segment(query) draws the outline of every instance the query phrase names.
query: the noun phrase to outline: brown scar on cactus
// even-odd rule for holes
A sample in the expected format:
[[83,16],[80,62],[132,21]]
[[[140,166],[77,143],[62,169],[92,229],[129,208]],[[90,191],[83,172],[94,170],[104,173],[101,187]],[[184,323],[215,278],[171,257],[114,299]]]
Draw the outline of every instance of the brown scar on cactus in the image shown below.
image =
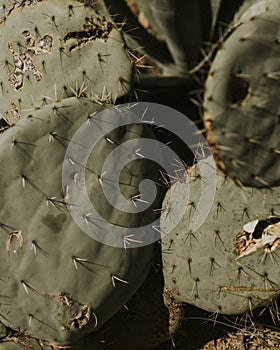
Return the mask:
[[44,54],[51,53],[53,44],[53,35],[47,34],[38,39],[34,38],[28,30],[23,30],[22,34],[25,40],[25,49],[22,53],[14,51],[12,43],[8,43],[8,51],[12,54],[13,58],[14,70],[10,76],[9,81],[16,91],[17,91],[23,87],[23,76],[26,71],[31,71],[33,75],[34,80],[37,82],[41,81],[43,77],[42,73],[39,71],[34,62],[35,56]]
[[19,109],[17,105],[14,101],[12,101],[10,106],[10,110],[11,114],[12,115],[14,119],[20,119],[21,116],[20,113]]
[[51,298],[55,300],[57,306],[57,310],[56,317],[59,321],[61,325],[61,330],[66,330],[64,331],[82,329],[88,325],[92,320],[94,324],[94,328],[96,328],[98,324],[98,319],[96,315],[88,304],[82,304],[74,300],[69,293],[62,292],[58,295],[49,294],[45,294],[45,296]]
[[97,22],[94,22],[93,18],[85,18],[86,24],[83,25],[83,31],[77,31],[66,33],[63,38],[65,43],[66,41],[73,40],[77,42],[69,48],[70,52],[88,43],[99,39],[105,42],[109,39],[110,34],[114,27],[112,22],[107,21],[104,16],[101,18],[97,18]]
[[207,141],[211,149],[212,153],[215,158],[216,163],[219,169],[223,172],[227,171],[226,170],[225,164],[223,162],[221,156],[219,156],[218,147],[219,147],[217,142],[214,138],[212,132],[214,127],[213,123],[213,119],[209,114],[205,108],[205,110],[204,124],[205,128]]
[[[10,250],[13,246],[13,242],[15,238],[17,240],[19,244],[19,248],[22,249],[23,245],[23,238],[22,231],[20,230],[16,231],[13,231],[9,233],[8,237],[7,246],[7,250],[10,251]],[[13,251],[16,255],[17,251],[16,249],[15,249]]]
[[237,234],[235,244],[237,255],[237,259],[251,254],[255,252],[259,249],[264,248],[265,254],[272,252],[280,246],[280,218],[269,218],[265,220],[255,220],[247,223],[243,226],[243,230]]
[[[206,139],[209,145],[217,166],[219,170],[221,170],[226,176],[227,174],[227,169],[225,164],[223,161],[223,157],[221,153],[221,151],[225,152],[227,151],[231,151],[229,147],[218,144],[218,143],[214,137],[213,134],[215,127],[213,119],[208,112],[206,108],[204,114],[204,123],[206,135]],[[241,164],[241,160],[231,158],[231,163],[235,168],[239,168]],[[244,185],[240,179],[236,177],[232,177],[237,186],[242,187],[243,189]],[[233,138],[237,136],[236,134],[232,132],[233,133],[224,133],[224,138]],[[265,185],[267,186],[267,182]]]
[[2,23],[15,9],[26,6],[31,6],[35,5],[43,0],[17,0],[19,1],[14,1],[11,8],[8,11],[5,4],[3,2],[2,7],[5,13],[5,15],[4,17],[0,19],[0,23]]
[[168,309],[169,313],[169,333],[172,340],[172,337],[180,328],[182,324],[184,317],[184,307],[183,303],[176,300],[172,293],[172,290],[165,286],[163,296],[165,305]]
[[79,329],[86,325],[89,322],[90,318],[90,314],[91,314],[89,305],[83,305],[81,308],[80,312],[78,313],[76,317],[73,318],[70,324],[71,328],[75,329]]

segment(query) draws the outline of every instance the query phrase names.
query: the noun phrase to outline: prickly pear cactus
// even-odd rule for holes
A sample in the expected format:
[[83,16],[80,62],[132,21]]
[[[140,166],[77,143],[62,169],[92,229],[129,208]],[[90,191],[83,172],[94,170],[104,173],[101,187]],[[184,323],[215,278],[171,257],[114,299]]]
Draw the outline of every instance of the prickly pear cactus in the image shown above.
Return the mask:
[[124,47],[122,36],[109,16],[104,6],[96,4],[87,5],[78,1],[48,0],[26,1],[8,2],[4,9],[5,17],[0,25],[0,43],[1,47],[0,60],[2,62],[0,72],[0,112],[4,119],[10,124],[21,117],[28,115],[30,110],[41,108],[43,105],[73,96],[86,96],[96,101],[112,101],[129,91],[129,84],[132,70],[130,60]]
[[[65,205],[75,205],[75,200],[63,192],[62,183],[62,165],[67,145],[78,128],[102,108],[99,104],[73,97],[31,112],[29,117],[21,120],[2,135],[0,142],[0,158],[1,170],[0,229],[0,254],[1,258],[0,271],[0,285],[1,291],[0,318],[3,323],[13,329],[25,330],[26,334],[55,344],[66,345],[75,344],[82,336],[96,330],[118,311],[143,283],[151,267],[154,249],[153,245],[129,249],[128,244],[118,248],[100,243],[87,235],[77,226]],[[109,234],[109,224],[121,225],[124,231],[145,224],[155,216],[153,209],[161,207],[158,198],[150,212],[146,211],[144,216],[121,212],[105,202],[101,195],[102,187],[99,164],[103,155],[106,155],[124,141],[144,137],[153,137],[152,132],[143,123],[132,127],[119,128],[108,137],[102,138],[87,163],[89,173],[86,177],[88,194],[100,214],[106,218],[105,222],[93,222],[93,225],[103,228],[103,235]],[[154,166],[144,167],[142,160],[129,163],[120,176],[121,192],[128,196],[139,192],[138,185],[141,180],[148,178],[158,181],[158,172]],[[82,213],[86,223],[91,221],[90,213]],[[69,164],[73,164],[73,159],[68,158]],[[133,199],[129,197],[133,208]]]
[[[189,303],[208,311],[226,314],[236,314],[251,310],[262,303],[267,303],[275,294],[279,293],[280,278],[279,273],[280,220],[279,204],[280,200],[280,188],[276,187],[272,190],[247,187],[241,188],[235,184],[231,178],[225,177],[221,172],[217,173],[217,184],[215,198],[209,215],[195,233],[190,230],[190,223],[195,215],[202,216],[202,212],[197,213],[201,191],[205,190],[204,185],[207,180],[200,176],[199,168],[196,164],[189,172],[188,177],[184,180],[179,181],[173,186],[168,191],[163,204],[163,213],[161,219],[161,230],[165,233],[171,232],[163,238],[162,244],[165,284],[172,289],[176,299]],[[179,207],[186,209],[183,218],[172,231],[171,227],[176,223]],[[185,190],[188,185],[190,189],[189,197]]]
[[279,93],[280,65],[279,57],[280,53],[280,8],[275,5],[273,9],[254,17],[238,26],[224,43],[216,55],[206,82],[206,90],[204,102],[204,120],[207,132],[207,137],[219,166],[225,173],[233,178],[240,184],[257,187],[278,186],[280,182],[280,161],[279,157],[280,151],[279,134],[280,130],[279,117],[280,105],[278,97]]

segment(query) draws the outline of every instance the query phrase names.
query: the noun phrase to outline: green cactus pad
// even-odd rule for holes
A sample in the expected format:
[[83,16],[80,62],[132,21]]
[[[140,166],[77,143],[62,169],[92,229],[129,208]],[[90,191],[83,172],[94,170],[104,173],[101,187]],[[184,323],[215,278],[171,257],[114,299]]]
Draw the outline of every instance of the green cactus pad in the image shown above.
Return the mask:
[[[88,120],[89,116],[101,110],[101,106],[83,98],[79,99],[73,97],[56,104],[45,106],[21,120],[2,135],[0,145],[1,182],[0,217],[0,254],[1,258],[0,271],[0,320],[10,328],[24,330],[28,335],[54,343],[65,345],[74,344],[85,334],[95,331],[118,311],[144,282],[153,261],[154,245],[149,245],[132,249],[117,248],[97,242],[82,231],[75,223],[66,207],[69,201],[74,205],[63,193],[62,184],[62,165],[67,146],[76,130]],[[146,210],[145,215],[131,216],[127,213],[122,213],[106,204],[100,194],[102,188],[100,181],[98,164],[102,163],[101,158],[123,141],[143,137],[153,137],[153,133],[144,123],[135,126],[119,129],[110,136],[119,144],[112,145],[106,137],[101,139],[97,147],[97,157],[94,151],[87,165],[88,195],[93,200],[98,195],[97,209],[111,224],[132,227],[145,223],[154,216],[153,207],[150,214]],[[144,166],[142,161],[129,163],[120,178],[122,192],[129,195],[131,191],[139,193],[138,185],[141,178],[158,180],[158,172],[155,167]],[[96,222],[95,225],[103,225],[104,236],[109,229],[105,222]],[[160,202],[156,202],[156,207],[160,208]],[[94,153],[97,161],[93,164]]]
[[113,101],[129,91],[132,67],[120,33],[104,8],[99,13],[100,5],[94,5],[88,6],[77,1],[70,1],[45,0],[41,1],[31,1],[30,6],[28,1],[17,2],[17,6],[10,4],[10,8],[5,10],[7,15],[0,25],[0,42],[1,48],[0,59],[1,63],[0,76],[0,114],[11,124],[21,117],[28,115],[30,110],[39,108],[48,103],[57,102],[62,99],[74,96],[86,96],[91,99],[100,102]]
[[255,17],[237,27],[224,43],[216,55],[207,79],[204,106],[205,111],[204,120],[207,132],[208,141],[212,145],[213,151],[220,168],[228,175],[235,179],[240,185],[260,187],[275,186],[280,185],[280,147],[279,136],[280,128],[279,117],[280,105],[279,100],[280,62],[279,58],[280,52],[280,9],[279,7]]
[[[162,243],[165,284],[173,291],[174,296],[177,300],[187,302],[210,312],[228,314],[237,314],[251,310],[259,305],[268,303],[280,291],[279,261],[280,233],[280,188],[276,186],[273,190],[245,187],[240,189],[231,178],[225,176],[221,173],[217,173],[217,182],[215,198],[209,215],[201,222],[201,226],[195,231],[190,230],[190,224],[195,216],[201,218],[204,214],[200,208],[199,201],[202,191],[208,190],[204,185],[208,180],[200,176],[199,167],[195,165],[188,173],[187,178],[183,179],[170,188],[164,200],[161,221],[161,230],[165,233],[171,232],[164,237]],[[179,224],[174,228],[177,218],[179,205],[185,212]],[[189,185],[189,196],[183,193]]]

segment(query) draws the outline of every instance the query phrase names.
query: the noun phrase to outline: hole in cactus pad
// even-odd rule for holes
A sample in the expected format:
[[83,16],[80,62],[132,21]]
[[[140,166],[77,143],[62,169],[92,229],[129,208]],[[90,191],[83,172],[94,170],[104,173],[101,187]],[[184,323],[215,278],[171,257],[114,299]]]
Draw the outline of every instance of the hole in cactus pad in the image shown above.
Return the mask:
[[273,251],[280,246],[280,217],[270,217],[263,220],[256,220],[246,223],[243,227],[242,231],[237,235],[235,243],[238,258],[254,253],[257,249],[263,248],[266,254]]
[[227,95],[228,93],[227,99],[232,102],[230,103],[233,104],[237,104],[241,105],[246,100],[249,95],[249,83],[247,79],[236,74],[232,78],[229,83],[229,85],[227,89]]
[[9,125],[6,121],[5,119],[1,118],[0,121],[0,133],[2,132],[9,127]]

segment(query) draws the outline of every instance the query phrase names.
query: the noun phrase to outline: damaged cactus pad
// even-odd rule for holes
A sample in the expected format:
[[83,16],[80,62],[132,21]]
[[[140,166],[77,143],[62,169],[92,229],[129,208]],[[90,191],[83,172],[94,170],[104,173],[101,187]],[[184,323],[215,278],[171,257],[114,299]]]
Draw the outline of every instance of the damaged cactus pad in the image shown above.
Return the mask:
[[[280,188],[276,187],[272,190],[237,186],[231,178],[225,176],[220,172],[216,174],[217,180],[216,194],[210,213],[197,231],[192,232],[189,227],[193,216],[199,208],[198,203],[205,179],[199,176],[199,167],[195,165],[185,180],[178,181],[167,193],[163,206],[164,211],[161,220],[161,228],[164,233],[168,233],[176,220],[176,209],[174,205],[179,203],[187,208],[181,222],[163,239],[163,259],[165,283],[171,289],[178,300],[190,303],[207,311],[228,314],[236,314],[251,310],[260,305],[268,303],[279,291],[280,286],[279,269],[280,235],[280,213],[279,209],[280,195]],[[185,186],[190,186],[190,192],[189,197],[182,195]],[[197,212],[198,217],[204,213]]]
[[[67,209],[67,204],[76,205],[74,200],[64,195],[62,185],[62,166],[66,148],[74,133],[78,128],[103,107],[84,98],[80,99],[73,97],[56,104],[45,106],[21,120],[2,134],[0,142],[0,159],[1,171],[0,228],[0,254],[1,258],[0,271],[0,318],[3,323],[13,329],[24,330],[25,334],[60,345],[69,345],[77,343],[83,336],[96,330],[118,311],[143,283],[152,265],[154,250],[154,244],[132,249],[117,248],[97,242],[78,228]],[[114,145],[105,137],[99,141],[95,157],[99,160],[93,163],[94,158],[90,158],[87,165],[89,179],[87,183],[89,196],[93,201],[97,195],[99,199],[95,204],[98,211],[111,223],[116,225],[121,222],[123,226],[134,227],[154,217],[153,207],[150,214],[146,212],[144,217],[130,216],[115,209],[101,197],[102,185],[100,181],[98,162],[102,164],[101,157],[125,140],[137,137],[153,137],[151,130],[142,123],[135,127],[118,129],[109,136],[118,143]],[[139,193],[138,185],[142,177],[157,180],[158,174],[156,168],[143,166],[142,161],[128,164],[120,179],[123,194]],[[102,222],[104,236],[109,228]],[[84,212],[86,222],[92,219]],[[160,208],[159,200],[154,206]],[[94,225],[102,225],[98,221]]]
[[77,1],[45,0],[41,1],[20,1],[6,7],[5,16],[0,24],[0,42],[1,46],[0,59],[1,63],[0,76],[0,113],[9,125],[18,119],[29,114],[30,110],[38,109],[47,104],[66,98],[74,96],[85,96],[93,100],[98,101],[103,98],[111,102],[129,91],[132,69],[130,60],[124,46],[123,38],[109,15],[105,7],[97,4],[89,6]]

